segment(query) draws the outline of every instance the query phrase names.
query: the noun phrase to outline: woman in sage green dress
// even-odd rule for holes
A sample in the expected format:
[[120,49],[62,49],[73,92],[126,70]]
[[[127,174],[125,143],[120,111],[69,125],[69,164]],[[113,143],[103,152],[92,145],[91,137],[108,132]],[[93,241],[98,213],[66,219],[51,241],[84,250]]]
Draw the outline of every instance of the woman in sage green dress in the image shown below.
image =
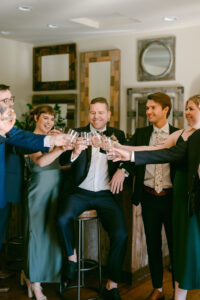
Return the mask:
[[[28,294],[30,298],[34,292],[36,300],[47,300],[46,296],[42,293],[41,282],[59,282],[61,270],[62,262],[61,248],[60,247],[56,230],[55,219],[55,215],[61,178],[61,173],[57,159],[60,154],[64,151],[62,147],[57,147],[45,154],[39,152],[29,155],[25,158],[29,171],[27,197],[25,205],[25,252],[24,269],[21,274],[21,283],[26,282],[28,289]],[[34,133],[39,134],[46,134],[51,130],[54,125],[55,111],[51,106],[45,105],[40,105],[33,109],[31,115],[36,123]]]
[[[188,203],[188,196],[187,179],[188,175],[187,168],[187,161],[186,163],[181,165],[177,164],[176,172],[174,180],[173,209],[172,213],[173,235],[173,264],[175,284],[175,300],[185,300],[187,296],[187,290],[200,289],[200,212],[197,212],[191,216],[189,216]],[[187,100],[186,105],[185,116],[190,127],[189,129],[176,131],[169,136],[163,145],[156,146],[156,149],[170,148],[180,142],[185,141],[198,129],[200,129],[200,95],[194,95]],[[120,156],[113,161],[122,160],[131,160],[131,156],[130,151],[138,151],[155,150],[155,146],[141,146],[137,147],[120,145],[116,145],[117,147],[113,149]],[[159,152],[159,162],[161,162],[161,156]],[[163,160],[163,164],[168,161]],[[200,181],[198,178],[198,185]],[[152,163],[149,160],[148,163]]]

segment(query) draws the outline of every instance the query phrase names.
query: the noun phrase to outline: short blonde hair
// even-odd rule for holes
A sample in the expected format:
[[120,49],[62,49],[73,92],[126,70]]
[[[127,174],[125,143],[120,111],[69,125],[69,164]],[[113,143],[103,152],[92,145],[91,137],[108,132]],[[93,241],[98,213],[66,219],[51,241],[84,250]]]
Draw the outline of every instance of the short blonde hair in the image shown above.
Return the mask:
[[197,94],[192,96],[186,101],[185,108],[186,108],[188,104],[189,101],[192,101],[200,110],[200,94]]

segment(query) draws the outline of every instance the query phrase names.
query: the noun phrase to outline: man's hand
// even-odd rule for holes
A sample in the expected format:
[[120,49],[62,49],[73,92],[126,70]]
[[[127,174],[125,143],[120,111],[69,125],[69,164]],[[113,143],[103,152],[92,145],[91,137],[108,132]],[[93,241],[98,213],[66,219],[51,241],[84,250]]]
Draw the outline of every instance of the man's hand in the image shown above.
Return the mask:
[[49,141],[51,146],[67,146],[69,143],[68,139],[67,141],[67,135],[65,134],[63,134],[59,133],[61,134],[49,135]]
[[81,152],[87,148],[88,148],[87,143],[87,141],[82,138],[84,137],[80,137],[78,138],[77,138],[74,148],[74,149],[72,153],[72,159],[73,159],[81,154]]
[[16,119],[16,115],[13,109],[9,108],[8,108],[2,113],[0,113],[0,134],[3,136],[12,129],[15,123]]
[[111,187],[110,189],[113,194],[117,193],[117,194],[121,191],[123,190],[123,185],[125,177],[124,171],[122,169],[118,169],[113,176],[110,182],[109,183]]

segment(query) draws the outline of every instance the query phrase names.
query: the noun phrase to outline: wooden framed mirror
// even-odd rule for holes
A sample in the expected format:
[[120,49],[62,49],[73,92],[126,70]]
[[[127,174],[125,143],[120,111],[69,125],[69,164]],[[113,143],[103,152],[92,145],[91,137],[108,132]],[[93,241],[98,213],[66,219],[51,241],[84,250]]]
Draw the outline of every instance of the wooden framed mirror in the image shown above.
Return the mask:
[[171,80],[175,79],[175,37],[164,37],[166,38],[161,38],[142,40],[138,40],[138,81],[143,81],[166,80]]
[[32,96],[32,105],[47,104],[54,106],[52,105],[58,104],[61,110],[61,115],[66,121],[66,127],[73,128],[78,126],[77,121],[77,95],[75,94],[36,94]]
[[59,90],[63,90],[76,89],[77,58],[76,57],[76,44],[67,44],[50,46],[38,47],[33,48],[33,91]]
[[111,115],[111,119],[109,125],[114,127],[119,128],[120,112],[120,50],[116,49],[113,50],[97,51],[81,53],[80,60],[80,125],[85,126],[88,122],[88,118],[89,104],[93,97],[105,97],[108,101],[110,105]]

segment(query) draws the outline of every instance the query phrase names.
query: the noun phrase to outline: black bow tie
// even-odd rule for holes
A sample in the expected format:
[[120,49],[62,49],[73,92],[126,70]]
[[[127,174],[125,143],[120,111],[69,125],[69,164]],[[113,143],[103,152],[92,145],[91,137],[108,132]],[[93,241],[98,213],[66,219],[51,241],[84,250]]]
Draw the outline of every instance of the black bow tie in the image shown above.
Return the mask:
[[98,131],[98,129],[96,132],[102,135],[102,134],[106,135],[107,134],[107,130],[102,131]]

